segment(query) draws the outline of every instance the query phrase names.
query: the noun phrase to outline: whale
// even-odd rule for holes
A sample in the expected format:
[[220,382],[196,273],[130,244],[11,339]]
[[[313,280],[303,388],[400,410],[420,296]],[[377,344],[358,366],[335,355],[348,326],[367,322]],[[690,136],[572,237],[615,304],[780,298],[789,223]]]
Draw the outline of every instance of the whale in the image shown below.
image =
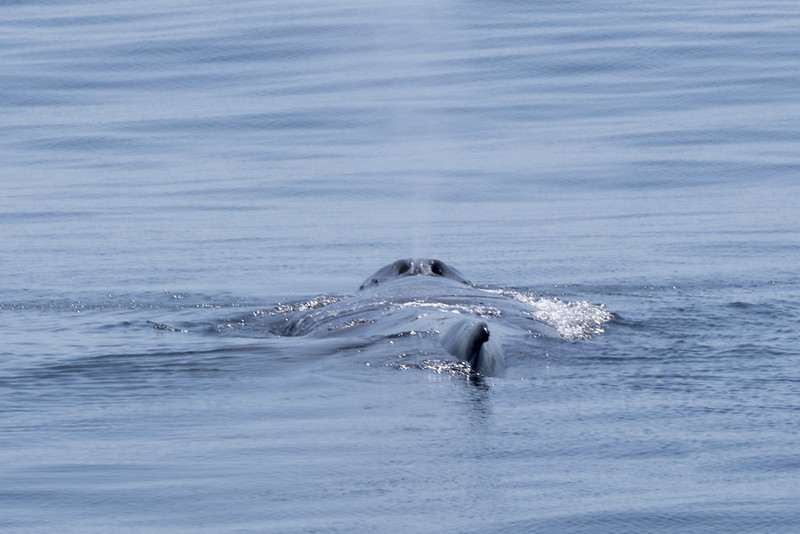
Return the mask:
[[277,307],[272,314],[269,329],[274,335],[281,336],[339,340],[339,346],[363,348],[381,343],[398,344],[402,340],[434,341],[425,345],[426,354],[462,365],[471,375],[488,376],[502,376],[507,366],[509,352],[523,357],[535,356],[535,339],[561,337],[556,330],[541,319],[541,310],[517,293],[472,283],[455,268],[438,259],[422,259],[408,258],[395,261],[383,267],[367,278],[354,294],[340,297],[321,297],[307,301]]

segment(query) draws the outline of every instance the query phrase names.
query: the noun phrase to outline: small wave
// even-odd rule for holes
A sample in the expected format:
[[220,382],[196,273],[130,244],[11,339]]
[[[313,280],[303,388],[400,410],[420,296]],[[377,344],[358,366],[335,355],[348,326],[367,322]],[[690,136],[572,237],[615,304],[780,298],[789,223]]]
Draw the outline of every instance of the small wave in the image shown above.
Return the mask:
[[455,302],[433,302],[425,300],[413,300],[415,301],[405,302],[392,306],[393,309],[418,308],[433,308],[439,310],[450,311],[458,313],[463,313],[483,317],[497,318],[502,316],[502,312],[498,308],[486,305],[475,305],[463,304]]
[[321,296],[310,300],[299,303],[279,304],[270,312],[265,312],[261,310],[255,311],[253,315],[260,316],[293,312],[300,311],[307,311],[319,308],[333,304],[342,300],[345,297],[329,297]]
[[329,331],[339,330],[344,329],[351,328],[355,326],[366,324],[373,324],[374,320],[369,319],[361,318],[330,326],[326,329]]
[[177,328],[164,323],[156,322],[153,324],[153,328],[159,330],[163,330],[171,332],[176,332],[185,333],[189,331]]

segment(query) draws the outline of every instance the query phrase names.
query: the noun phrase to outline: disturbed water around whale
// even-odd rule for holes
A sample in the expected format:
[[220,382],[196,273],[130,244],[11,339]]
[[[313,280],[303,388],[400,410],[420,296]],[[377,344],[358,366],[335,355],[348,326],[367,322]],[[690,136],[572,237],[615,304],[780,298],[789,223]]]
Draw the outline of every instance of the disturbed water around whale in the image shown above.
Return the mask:
[[[791,1],[646,4],[580,1],[551,6],[516,2],[318,2],[78,2],[9,2],[0,7],[3,121],[0,125],[0,429],[0,527],[5,532],[320,532],[376,532],[389,526],[403,532],[794,532],[800,522],[797,388],[800,309],[797,122],[798,12]],[[504,375],[475,381],[435,346],[436,335],[369,338],[276,335],[271,321],[356,296],[361,282],[382,265],[406,256],[441,258],[514,311],[527,310],[545,335],[521,339]]]
[[364,356],[370,352],[385,360],[387,355],[400,355],[403,369],[412,366],[464,374],[478,378],[504,376],[510,356],[523,361],[547,354],[548,338],[583,339],[603,331],[603,327],[613,316],[602,307],[584,303],[567,303],[556,300],[537,299],[534,295],[494,288],[479,287],[466,280],[460,272],[440,260],[418,259],[400,259],[380,269],[361,285],[356,295],[333,298],[323,298],[280,307],[268,315],[268,330],[278,335],[308,337],[341,339],[338,345],[326,341],[327,351],[334,352],[354,350]]

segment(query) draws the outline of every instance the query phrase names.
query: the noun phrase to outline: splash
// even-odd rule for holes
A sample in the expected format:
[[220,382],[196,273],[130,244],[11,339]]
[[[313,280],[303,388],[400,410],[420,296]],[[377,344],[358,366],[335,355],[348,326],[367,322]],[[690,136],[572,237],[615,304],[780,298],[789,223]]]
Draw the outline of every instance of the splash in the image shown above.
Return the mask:
[[567,339],[585,339],[604,332],[606,324],[613,318],[612,314],[605,309],[604,305],[595,305],[585,301],[569,302],[562,301],[556,298],[538,300],[531,305],[535,309],[531,315],[535,318],[551,326],[563,337]]
[[407,370],[411,369],[422,370],[429,370],[442,375],[448,374],[450,375],[469,376],[474,373],[468,363],[435,359],[426,359],[416,363],[398,363],[386,364],[389,366],[399,370]]
[[560,336],[566,339],[586,339],[604,332],[606,324],[613,318],[613,314],[606,310],[604,304],[597,305],[584,301],[563,301],[557,298],[542,298],[530,293],[501,289],[491,289],[487,292],[500,294],[509,297],[526,305],[530,308],[525,313],[555,329]]

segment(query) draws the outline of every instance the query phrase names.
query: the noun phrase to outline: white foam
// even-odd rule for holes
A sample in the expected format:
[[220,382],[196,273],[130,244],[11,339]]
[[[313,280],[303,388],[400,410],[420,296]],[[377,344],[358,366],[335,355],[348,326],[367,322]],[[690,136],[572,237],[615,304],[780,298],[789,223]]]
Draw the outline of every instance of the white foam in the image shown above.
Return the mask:
[[498,293],[514,299],[530,307],[526,313],[556,330],[559,335],[567,339],[585,339],[604,332],[605,325],[614,317],[602,304],[597,305],[584,301],[563,301],[557,298],[541,298],[529,293],[507,290],[487,290],[491,292]]

